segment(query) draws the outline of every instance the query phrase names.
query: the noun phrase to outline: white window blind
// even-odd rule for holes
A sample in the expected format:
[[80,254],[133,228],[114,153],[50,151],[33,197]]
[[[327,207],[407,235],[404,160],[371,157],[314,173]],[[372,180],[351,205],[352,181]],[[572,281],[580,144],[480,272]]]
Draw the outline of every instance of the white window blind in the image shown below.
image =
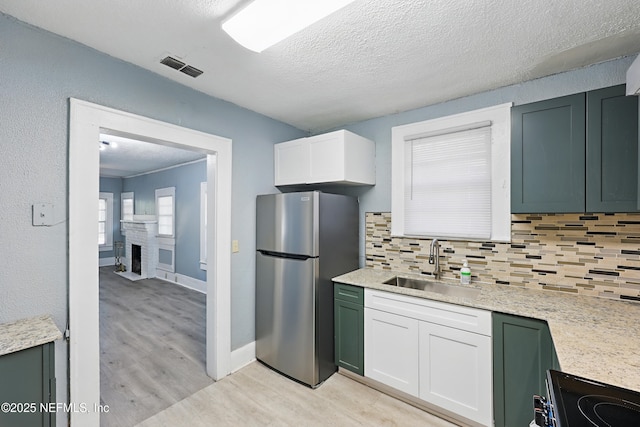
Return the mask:
[[132,221],[134,213],[134,192],[121,193],[121,220],[128,221]]
[[158,235],[173,236],[173,211],[174,213],[173,204],[173,196],[159,196],[157,199]]
[[207,182],[201,182],[200,193],[201,210],[200,211],[200,263],[201,269],[206,270],[207,256],[207,188]]
[[413,137],[405,142],[405,183],[404,231],[406,235],[437,237],[487,239],[491,237],[492,214],[491,185],[491,122],[486,122],[478,127],[466,130],[452,129],[430,134]]
[[107,206],[107,198],[100,198],[98,208],[99,213],[98,234],[98,245],[105,245],[106,243]]
[[100,192],[98,202],[98,242],[100,251],[107,251],[112,250],[113,246],[113,193]]

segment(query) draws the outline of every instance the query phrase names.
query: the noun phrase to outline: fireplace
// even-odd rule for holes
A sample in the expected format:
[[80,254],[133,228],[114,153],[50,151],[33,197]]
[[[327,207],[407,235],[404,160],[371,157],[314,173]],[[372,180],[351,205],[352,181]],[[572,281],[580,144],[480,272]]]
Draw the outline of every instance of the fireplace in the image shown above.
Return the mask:
[[124,276],[132,280],[136,280],[150,278],[156,276],[156,270],[158,266],[158,252],[157,223],[154,216],[135,215],[133,220],[125,220],[121,221],[125,237],[126,264],[128,271]]
[[136,274],[141,275],[142,269],[142,245],[133,244],[131,245],[132,251],[131,260],[131,271]]

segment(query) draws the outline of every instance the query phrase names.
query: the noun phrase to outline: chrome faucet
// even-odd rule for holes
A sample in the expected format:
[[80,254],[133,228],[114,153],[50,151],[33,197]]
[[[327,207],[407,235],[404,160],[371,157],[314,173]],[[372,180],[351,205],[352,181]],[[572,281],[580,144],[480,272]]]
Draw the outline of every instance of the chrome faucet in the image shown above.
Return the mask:
[[439,251],[439,243],[437,239],[433,239],[430,246],[429,259],[429,264],[434,264],[433,276],[437,281],[440,277]]

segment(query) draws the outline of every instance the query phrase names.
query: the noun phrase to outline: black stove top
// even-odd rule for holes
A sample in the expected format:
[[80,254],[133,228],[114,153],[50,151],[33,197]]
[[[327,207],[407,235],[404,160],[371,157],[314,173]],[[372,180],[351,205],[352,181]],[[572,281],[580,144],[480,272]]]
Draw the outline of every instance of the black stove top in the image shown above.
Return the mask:
[[640,426],[640,393],[557,371],[551,370],[547,374],[547,381],[553,413],[552,418],[556,418],[554,426],[559,427],[625,427]]

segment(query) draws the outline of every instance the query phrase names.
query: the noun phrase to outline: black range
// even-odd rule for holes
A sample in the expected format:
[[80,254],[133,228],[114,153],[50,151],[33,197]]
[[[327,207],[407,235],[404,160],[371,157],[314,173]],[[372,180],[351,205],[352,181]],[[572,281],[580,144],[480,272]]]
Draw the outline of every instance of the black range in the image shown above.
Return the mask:
[[622,427],[640,426],[640,393],[611,385],[550,369],[547,373],[547,389],[549,400],[542,397],[534,396],[534,407],[535,425],[542,427]]

